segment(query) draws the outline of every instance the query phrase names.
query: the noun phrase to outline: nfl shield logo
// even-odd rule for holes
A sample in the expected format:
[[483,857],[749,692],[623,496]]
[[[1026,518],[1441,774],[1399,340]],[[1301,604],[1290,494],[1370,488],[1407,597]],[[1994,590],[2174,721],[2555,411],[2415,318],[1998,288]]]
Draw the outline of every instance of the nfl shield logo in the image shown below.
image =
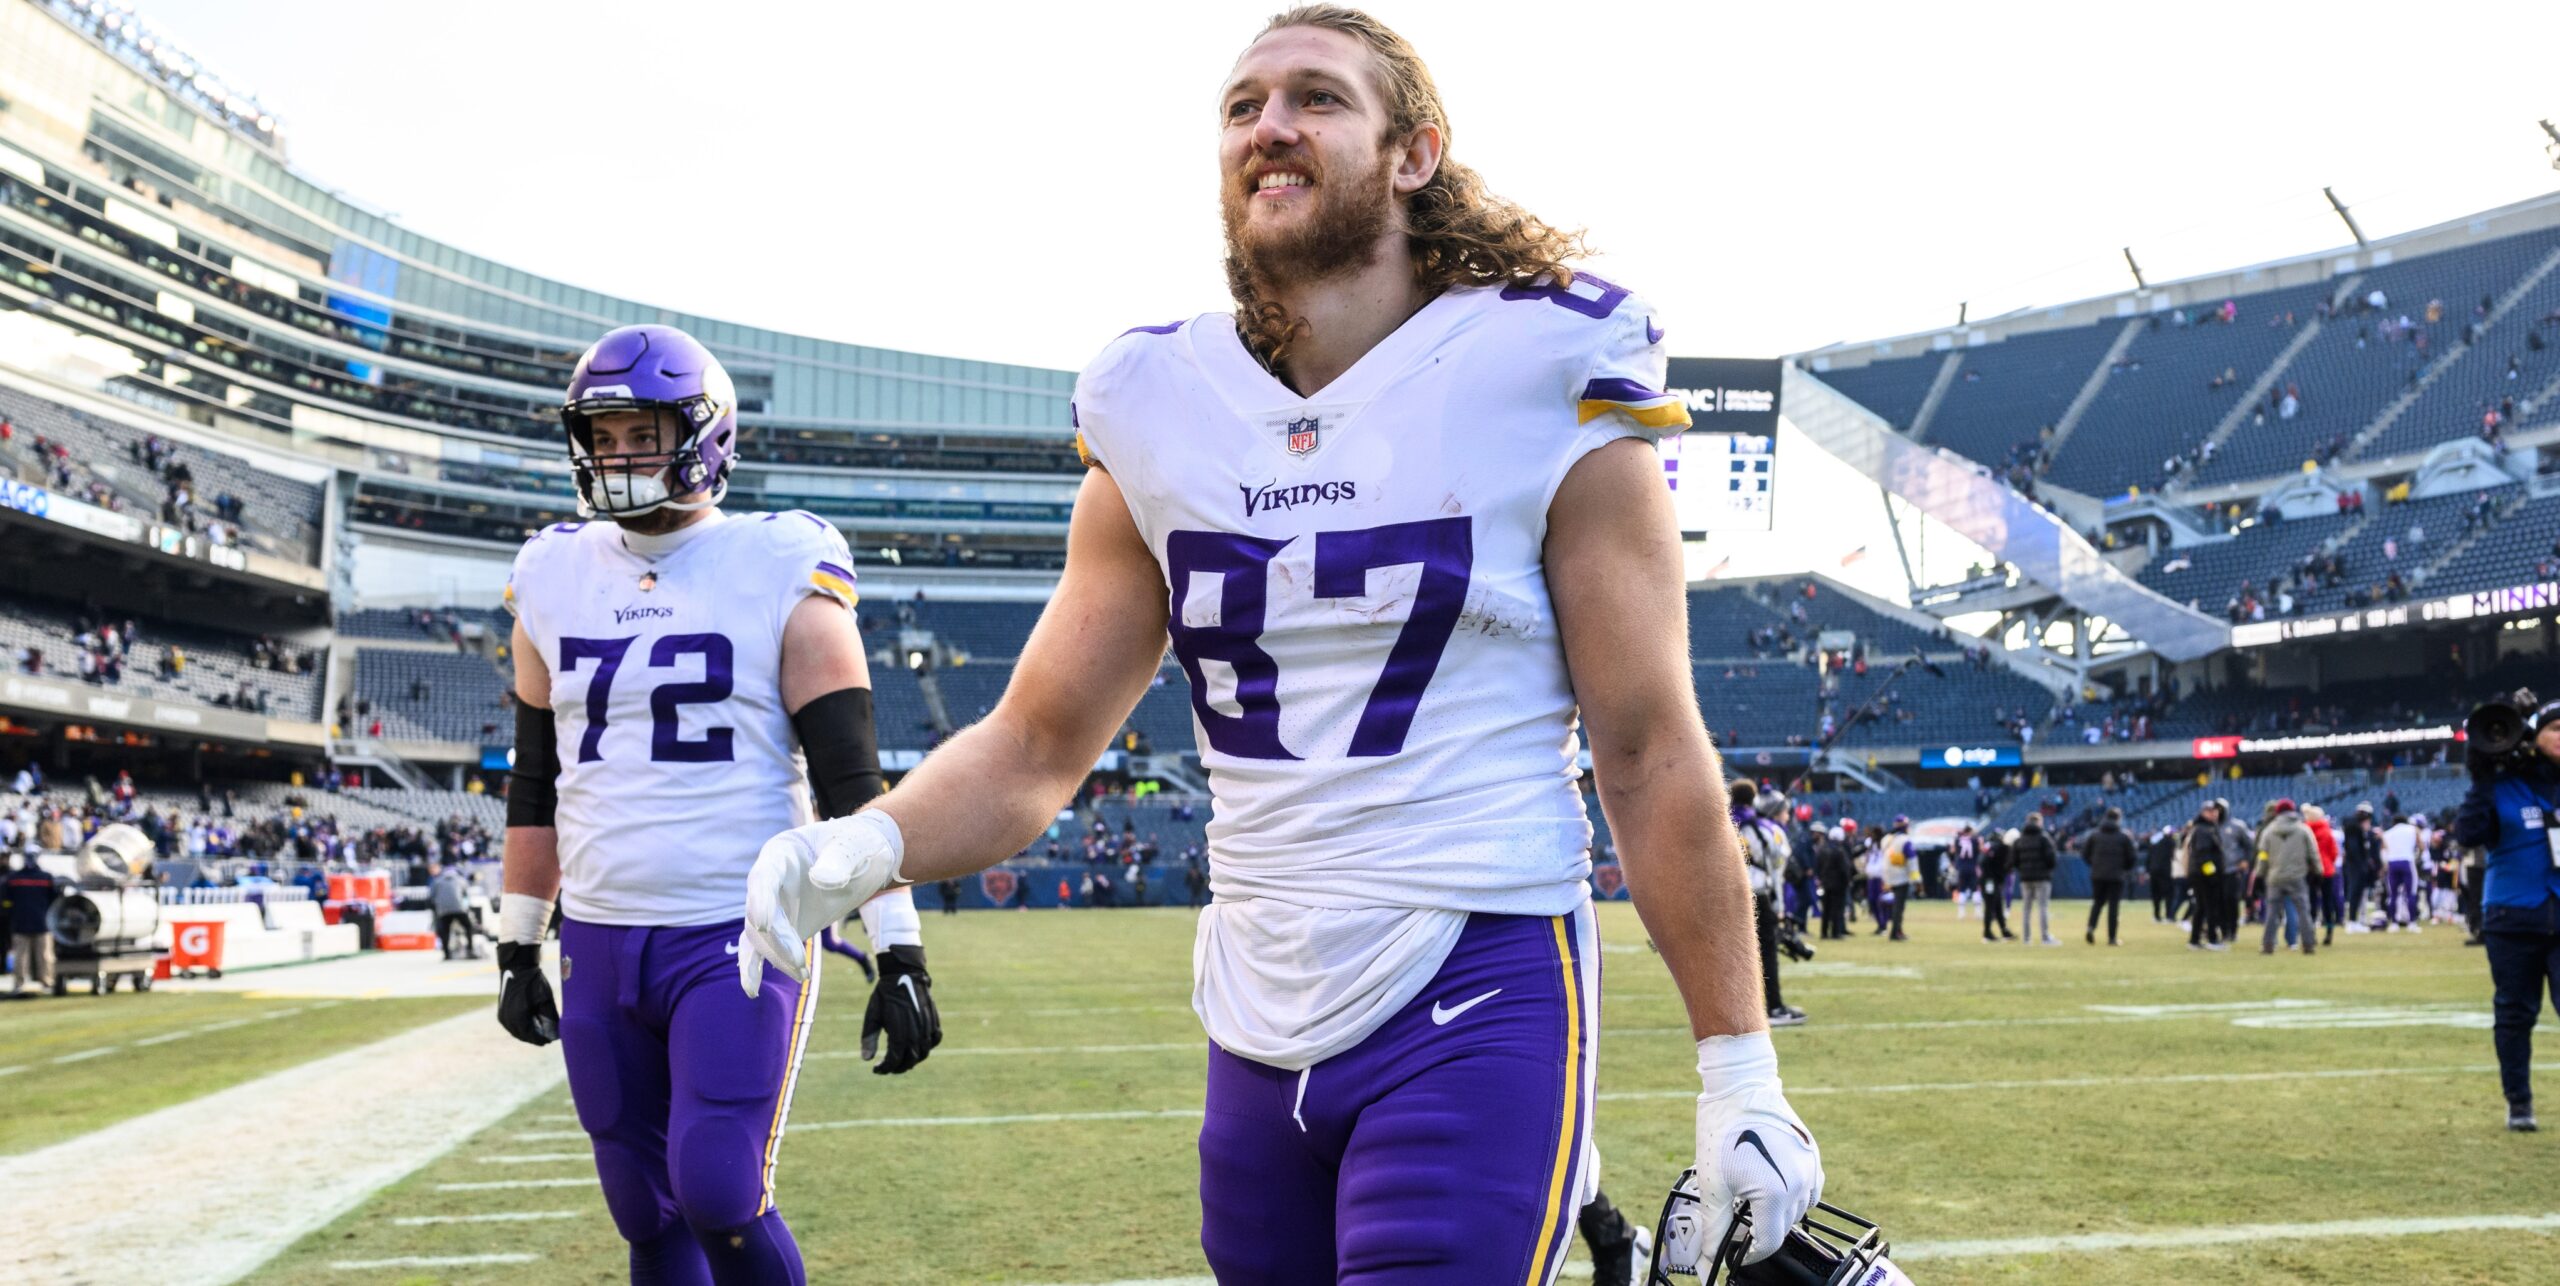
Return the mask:
[[1293,456],[1305,456],[1317,449],[1320,420],[1317,416],[1291,420],[1287,426],[1287,452]]
[[979,880],[982,891],[994,906],[1001,908],[1009,905],[1017,888],[1018,874],[1011,869],[991,868],[980,873]]

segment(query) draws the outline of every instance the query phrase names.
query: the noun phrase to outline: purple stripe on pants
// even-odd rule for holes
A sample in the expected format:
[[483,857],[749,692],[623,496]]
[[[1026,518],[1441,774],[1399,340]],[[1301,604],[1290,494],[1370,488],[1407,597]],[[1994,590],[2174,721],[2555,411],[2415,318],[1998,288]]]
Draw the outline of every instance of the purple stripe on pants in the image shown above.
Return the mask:
[[1200,1150],[1204,1249],[1220,1286],[1503,1286],[1551,1282],[1581,1206],[1589,1113],[1588,1055],[1594,1039],[1584,960],[1593,945],[1587,911],[1570,917],[1474,916],[1424,992],[1357,1046],[1301,1073],[1254,1062],[1212,1046]]
[[[670,1241],[701,1242],[710,1281],[798,1280],[800,1257],[772,1208],[772,1178],[790,1091],[819,989],[768,970],[757,998],[741,994],[733,951],[741,926],[647,927],[599,925],[564,919],[561,936],[561,1043],[578,1120],[589,1135],[608,1211],[625,1240],[663,1255]],[[702,1280],[687,1269],[661,1274],[660,1280]]]

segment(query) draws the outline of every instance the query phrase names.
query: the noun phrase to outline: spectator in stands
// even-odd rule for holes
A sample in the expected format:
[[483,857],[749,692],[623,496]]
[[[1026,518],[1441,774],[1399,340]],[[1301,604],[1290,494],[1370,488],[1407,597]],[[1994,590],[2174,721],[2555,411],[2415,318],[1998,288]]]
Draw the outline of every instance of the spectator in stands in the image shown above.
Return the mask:
[[2118,921],[2124,885],[2136,865],[2137,855],[2134,840],[2121,829],[2123,813],[2112,806],[2105,811],[2099,830],[2083,840],[2082,855],[2089,865],[2092,884],[2092,900],[2083,942],[2092,945],[2102,912],[2106,920],[2109,946],[2118,945]]
[[2029,945],[2059,945],[2050,928],[2051,883],[2057,863],[2057,851],[2046,830],[2043,813],[2031,810],[2022,824],[2018,838],[2012,843],[2012,857],[2021,887],[2020,903],[2022,940]]

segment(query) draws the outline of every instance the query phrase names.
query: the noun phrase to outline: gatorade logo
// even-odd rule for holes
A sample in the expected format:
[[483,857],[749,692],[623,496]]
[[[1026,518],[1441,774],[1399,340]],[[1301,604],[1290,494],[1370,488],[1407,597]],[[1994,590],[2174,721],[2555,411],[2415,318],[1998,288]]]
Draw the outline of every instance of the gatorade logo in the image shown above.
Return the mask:
[[201,956],[210,952],[210,932],[206,925],[192,922],[181,930],[178,937],[178,948],[186,954]]

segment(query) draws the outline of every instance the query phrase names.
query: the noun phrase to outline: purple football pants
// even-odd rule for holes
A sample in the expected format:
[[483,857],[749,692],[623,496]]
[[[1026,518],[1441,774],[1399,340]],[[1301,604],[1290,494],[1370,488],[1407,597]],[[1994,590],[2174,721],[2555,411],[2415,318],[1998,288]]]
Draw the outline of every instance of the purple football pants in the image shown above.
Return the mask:
[[561,1041],[578,1120],[589,1135],[606,1205],[629,1250],[634,1286],[737,1286],[805,1281],[799,1251],[775,1207],[774,1178],[786,1115],[819,990],[815,974],[806,986],[768,969],[760,995],[750,1000],[739,988],[734,950],[741,926],[629,927],[562,921]]
[[1556,917],[1474,915],[1433,980],[1418,997],[1355,1047],[1298,1073],[1211,1049],[1201,1150],[1202,1245],[1220,1286],[1541,1286],[1554,1280],[1596,1174],[1588,1160],[1599,974],[1593,914],[1587,902],[1576,914]]
[[2387,921],[2392,924],[2415,923],[2420,917],[2419,896],[2415,865],[2411,863],[2387,862],[2386,867],[2386,885],[2385,912]]

